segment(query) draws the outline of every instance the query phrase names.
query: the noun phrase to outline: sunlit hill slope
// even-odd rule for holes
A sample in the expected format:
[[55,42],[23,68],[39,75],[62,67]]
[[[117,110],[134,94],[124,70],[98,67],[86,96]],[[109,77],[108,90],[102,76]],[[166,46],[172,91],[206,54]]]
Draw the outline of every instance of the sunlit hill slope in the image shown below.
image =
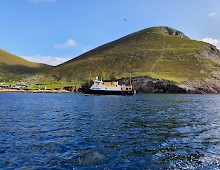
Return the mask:
[[22,59],[22,58],[9,53],[1,49],[0,50],[0,80],[18,80],[26,76],[29,76],[36,73],[41,73],[50,68],[51,68],[51,66],[44,64],[36,63],[27,61],[27,60]]

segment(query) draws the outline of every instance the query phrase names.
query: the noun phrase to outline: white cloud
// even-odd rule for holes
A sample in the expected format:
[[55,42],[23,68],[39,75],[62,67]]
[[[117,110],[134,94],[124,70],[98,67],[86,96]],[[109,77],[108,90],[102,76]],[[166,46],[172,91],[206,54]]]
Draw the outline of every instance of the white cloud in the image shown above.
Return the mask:
[[67,57],[63,58],[65,57],[60,57],[44,56],[37,55],[35,56],[20,56],[23,58],[29,61],[33,62],[42,63],[55,66],[65,62],[73,58],[74,57],[70,58]]
[[58,0],[29,0],[29,2],[37,4],[35,3],[54,3]]
[[76,46],[77,45],[76,41],[75,41],[71,39],[68,40],[64,43],[60,44],[56,44],[55,43],[54,48],[59,49],[63,49]]
[[216,13],[212,12],[213,13],[209,13],[208,16],[215,19],[218,19],[218,17]]
[[210,37],[206,37],[202,39],[202,41],[212,44],[215,46],[216,46],[216,49],[217,47],[220,51],[220,39],[215,39]]

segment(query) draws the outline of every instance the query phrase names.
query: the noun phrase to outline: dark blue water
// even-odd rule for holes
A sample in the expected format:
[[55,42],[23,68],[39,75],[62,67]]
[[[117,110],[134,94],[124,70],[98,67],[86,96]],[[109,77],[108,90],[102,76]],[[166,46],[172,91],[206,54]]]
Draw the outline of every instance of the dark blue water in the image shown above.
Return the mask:
[[151,94],[131,96],[85,96],[82,94],[6,94],[2,93],[0,96],[0,169],[101,169],[105,170],[122,169],[195,169],[203,170],[212,169],[220,169],[220,95],[193,95]]

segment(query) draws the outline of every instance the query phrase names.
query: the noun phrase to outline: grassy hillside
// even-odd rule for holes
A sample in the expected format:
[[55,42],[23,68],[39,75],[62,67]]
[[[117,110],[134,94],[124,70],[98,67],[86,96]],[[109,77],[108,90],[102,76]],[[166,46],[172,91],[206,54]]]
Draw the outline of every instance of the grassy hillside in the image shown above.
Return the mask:
[[152,28],[145,29],[99,47],[82,55],[52,69],[49,75],[56,79],[65,79],[65,81],[76,81],[74,80],[83,81],[89,79],[90,71],[93,79],[97,76],[102,76],[104,79],[128,77],[131,73],[132,77],[139,76],[150,76],[154,78],[170,80],[180,84],[186,81],[201,81],[207,78],[212,78],[212,70],[219,72],[219,68],[213,60],[201,55],[201,51],[208,50],[208,43],[197,41],[189,39],[179,31],[165,27],[154,27]]
[[36,73],[42,72],[50,68],[51,68],[51,66],[43,64],[38,63],[30,62],[19,57],[11,54],[5,51],[0,49],[0,79],[1,81],[14,80],[18,80],[22,78],[33,74]]

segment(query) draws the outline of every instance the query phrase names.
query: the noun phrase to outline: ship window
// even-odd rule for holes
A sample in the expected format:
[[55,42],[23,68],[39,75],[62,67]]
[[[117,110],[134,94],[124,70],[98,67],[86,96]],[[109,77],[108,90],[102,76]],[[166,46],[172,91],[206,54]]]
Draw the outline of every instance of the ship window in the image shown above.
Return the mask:
[[128,90],[128,88],[125,89]]
[[113,84],[112,82],[111,85]]
[[117,85],[116,86],[117,88]]

